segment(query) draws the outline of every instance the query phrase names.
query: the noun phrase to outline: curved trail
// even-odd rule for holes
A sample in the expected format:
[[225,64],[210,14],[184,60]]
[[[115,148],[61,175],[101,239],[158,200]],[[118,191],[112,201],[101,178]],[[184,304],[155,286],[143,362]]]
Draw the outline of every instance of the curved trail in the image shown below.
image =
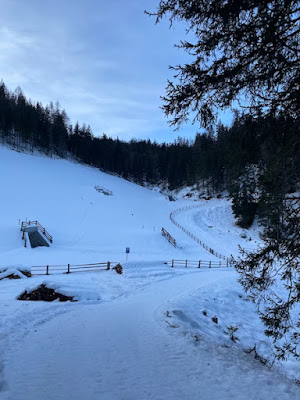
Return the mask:
[[[216,281],[228,280],[228,274],[234,275],[233,271],[221,270],[216,273],[212,271],[192,272],[150,285],[117,300],[105,303],[92,305],[79,305],[76,310],[57,317],[41,326],[36,332],[32,332],[19,344],[15,343],[6,356],[6,362],[10,367],[6,372],[6,378],[9,389],[0,400],[33,400],[37,399],[58,400],[65,400],[69,398],[73,400],[134,400],[153,399],[157,400],[230,399],[271,399],[290,400],[298,398],[299,390],[288,381],[263,367],[256,361],[234,349],[227,349],[203,342],[194,342],[192,338],[180,335],[177,331],[166,324],[164,313],[172,308],[180,298],[187,296],[203,286],[214,285]],[[25,360],[22,365],[18,360]]]
[[200,245],[212,254],[221,259],[231,258],[230,257],[239,253],[239,245],[250,250],[255,250],[259,241],[259,228],[256,226],[248,231],[237,226],[232,211],[230,204],[226,202],[225,206],[219,199],[212,199],[206,203],[202,203],[174,210],[170,216],[170,220]]
[[225,260],[229,260],[222,254],[221,254],[214,249],[210,247],[201,240],[182,225],[174,219],[174,215],[186,211],[195,210],[193,209],[201,207],[204,205],[195,205],[193,206],[189,206],[181,208],[175,210],[170,213],[170,218],[173,224],[174,224],[200,245],[201,246],[211,254],[220,259]]

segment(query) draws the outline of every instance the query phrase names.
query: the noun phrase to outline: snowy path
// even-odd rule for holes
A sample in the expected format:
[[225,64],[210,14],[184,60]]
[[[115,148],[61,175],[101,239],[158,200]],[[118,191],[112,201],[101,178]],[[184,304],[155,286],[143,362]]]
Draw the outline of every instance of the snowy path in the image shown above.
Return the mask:
[[179,334],[175,328],[168,327],[165,321],[164,313],[178,300],[191,294],[201,286],[213,286],[216,281],[228,280],[228,275],[233,271],[200,271],[192,272],[163,281],[157,282],[111,302],[92,305],[77,304],[74,311],[61,315],[39,327],[36,332],[31,332],[21,343],[15,343],[6,356],[6,379],[10,390],[0,395],[4,400],[33,400],[38,399],[57,400],[76,399],[133,400],[153,399],[157,400],[228,399],[299,399],[299,389],[288,381],[265,368],[248,356],[236,350],[216,347],[206,342],[193,342],[190,337]]

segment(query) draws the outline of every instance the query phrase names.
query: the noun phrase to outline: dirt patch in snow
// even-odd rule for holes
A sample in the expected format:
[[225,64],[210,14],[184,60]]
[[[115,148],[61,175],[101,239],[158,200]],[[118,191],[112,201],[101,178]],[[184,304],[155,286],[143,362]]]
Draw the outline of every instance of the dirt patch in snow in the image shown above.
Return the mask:
[[37,289],[31,291],[27,291],[25,290],[18,298],[18,300],[42,301],[46,301],[49,302],[53,301],[58,300],[61,302],[72,301],[76,301],[73,296],[67,296],[58,292],[57,292],[52,288],[47,287],[45,284],[41,284]]
[[31,277],[31,271],[29,270],[23,270],[18,268],[14,268],[6,267],[8,268],[0,269],[0,280],[7,279],[19,279],[27,277]]

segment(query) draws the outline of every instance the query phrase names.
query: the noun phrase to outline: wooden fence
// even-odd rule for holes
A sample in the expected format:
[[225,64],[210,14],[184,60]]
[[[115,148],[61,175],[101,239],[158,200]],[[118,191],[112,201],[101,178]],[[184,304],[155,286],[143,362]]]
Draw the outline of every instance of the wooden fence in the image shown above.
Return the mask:
[[98,191],[98,192],[108,196],[112,196],[113,195],[112,191],[109,190],[104,188],[105,187],[98,186],[94,186],[95,190]]
[[163,227],[162,229],[162,236],[166,237],[170,244],[171,243],[176,249],[176,241]]
[[189,206],[181,208],[175,210],[170,213],[170,218],[173,223],[174,224],[190,237],[206,250],[218,258],[226,261],[229,259],[228,258],[215,250],[208,246],[204,243],[202,241],[189,231],[176,221],[173,216],[174,215],[179,212],[195,208],[201,207],[201,205],[196,205],[192,206]]
[[199,269],[202,268],[218,268],[231,267],[233,266],[228,259],[225,261],[206,261],[200,260],[196,261],[190,260],[176,260],[172,259],[172,261],[167,263],[169,266],[170,264],[173,269],[175,266],[182,266],[186,268],[190,267]]
[[70,265],[72,264],[62,265],[53,265],[33,266],[31,267],[31,271],[32,275],[50,275],[50,273],[59,274],[59,273],[64,274],[62,273],[68,274],[74,272],[86,272],[98,270],[109,270],[111,266],[112,263],[108,261],[108,262],[88,264]]

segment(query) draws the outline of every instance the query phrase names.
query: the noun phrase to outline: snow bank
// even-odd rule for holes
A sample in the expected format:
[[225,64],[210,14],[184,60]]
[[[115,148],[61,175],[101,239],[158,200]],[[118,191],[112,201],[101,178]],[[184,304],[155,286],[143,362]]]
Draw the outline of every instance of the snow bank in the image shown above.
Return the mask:
[[16,266],[0,267],[0,280],[2,280],[6,278],[15,279],[22,278],[26,278],[31,276],[31,268],[20,265],[14,265]]
[[45,285],[47,288],[52,289],[56,292],[69,297],[73,297],[74,300],[79,301],[89,301],[93,300],[100,301],[101,297],[99,293],[91,288],[87,289],[86,287],[80,286],[80,282],[76,285],[71,285],[67,283],[60,283],[45,280],[37,285],[25,287],[25,290],[21,293],[15,298],[17,298],[25,291],[28,293],[31,293],[36,290],[42,285]]
[[264,334],[264,326],[258,315],[255,304],[247,299],[239,284],[230,275],[228,280],[221,283],[216,283],[207,287],[203,287],[190,296],[177,303],[172,303],[172,309],[167,310],[167,321],[172,324],[178,326],[181,331],[188,331],[190,336],[198,340],[204,340],[219,345],[229,347],[237,347],[242,351],[252,355],[263,364],[270,367],[274,364],[279,369],[291,379],[299,379],[299,375],[296,360],[292,358],[286,361],[281,362],[275,361],[273,340]]

